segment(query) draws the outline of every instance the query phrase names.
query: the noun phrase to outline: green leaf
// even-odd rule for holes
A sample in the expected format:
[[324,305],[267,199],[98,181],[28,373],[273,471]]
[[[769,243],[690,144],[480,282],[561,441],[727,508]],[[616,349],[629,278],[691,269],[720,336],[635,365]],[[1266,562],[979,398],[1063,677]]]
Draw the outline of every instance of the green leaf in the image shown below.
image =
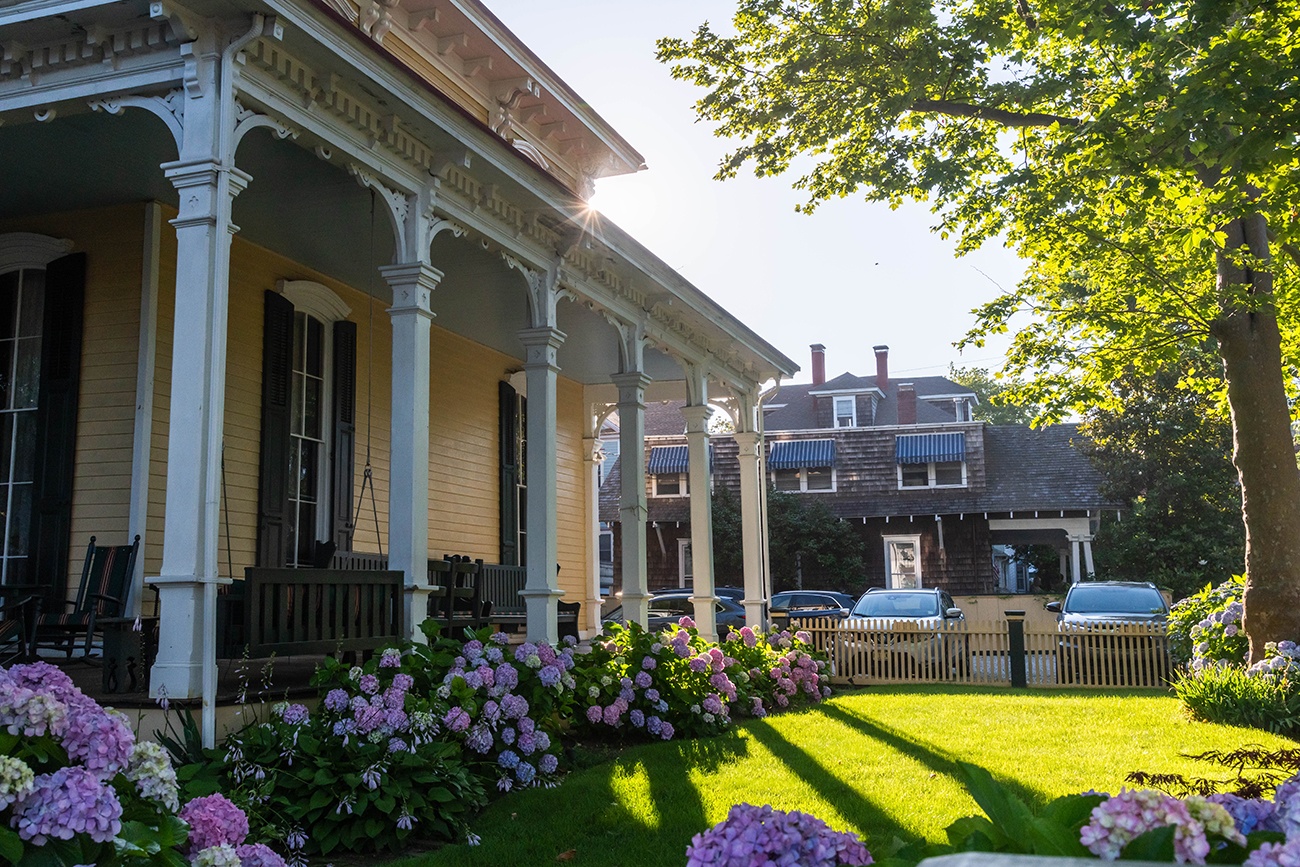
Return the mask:
[[1173,862],[1175,853],[1174,846],[1175,826],[1165,826],[1146,832],[1133,840],[1121,851],[1120,860],[1128,860]]
[[0,856],[12,863],[16,864],[21,860],[24,847],[21,839],[17,833],[6,827],[0,826]]

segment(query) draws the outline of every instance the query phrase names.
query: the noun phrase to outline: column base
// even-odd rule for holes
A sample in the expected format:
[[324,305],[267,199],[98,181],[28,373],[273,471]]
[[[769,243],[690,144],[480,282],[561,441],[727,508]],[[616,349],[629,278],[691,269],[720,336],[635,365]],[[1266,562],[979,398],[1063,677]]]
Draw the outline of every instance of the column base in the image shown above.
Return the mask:
[[558,612],[557,603],[565,593],[557,588],[526,588],[518,594],[525,599],[526,611],[526,636],[530,642],[545,642],[551,644],[558,644]]
[[719,638],[718,634],[716,614],[716,604],[719,599],[715,596],[696,596],[691,597],[695,614],[694,618],[699,636],[710,643],[717,643]]
[[651,597],[647,592],[625,591],[621,598],[625,623],[636,622],[644,628],[647,624],[648,618],[648,603]]
[[756,630],[767,631],[767,624],[765,616],[765,600],[760,600],[744,599],[741,603],[745,609],[746,615],[746,625]]
[[427,644],[427,638],[420,626],[428,619],[428,602],[431,589],[428,585],[409,585],[404,588],[404,628],[406,636],[410,641],[419,644]]
[[[146,583],[159,589],[159,625],[158,652],[150,672],[150,698],[187,699],[201,698],[204,666],[203,629],[204,616],[203,607],[204,587],[209,584],[223,585],[233,583],[229,578],[196,578],[192,576],[161,576],[147,579]],[[206,663],[215,667],[215,658]],[[215,622],[216,611],[210,613]]]

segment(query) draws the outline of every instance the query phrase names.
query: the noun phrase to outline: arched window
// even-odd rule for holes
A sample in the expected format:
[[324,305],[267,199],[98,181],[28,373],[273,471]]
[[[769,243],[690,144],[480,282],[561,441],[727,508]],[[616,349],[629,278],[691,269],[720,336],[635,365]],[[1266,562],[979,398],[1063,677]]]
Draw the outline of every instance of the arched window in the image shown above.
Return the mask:
[[31,233],[0,233],[0,584],[39,584],[61,590],[66,580],[76,428],[84,288],[84,255],[68,255],[72,242]]
[[277,292],[266,293],[263,375],[262,469],[259,514],[259,564],[265,566],[309,566],[317,563],[327,550],[350,550],[352,531],[352,483],[355,430],[355,382],[356,328],[346,318],[350,310],[330,289],[311,281],[280,281]]

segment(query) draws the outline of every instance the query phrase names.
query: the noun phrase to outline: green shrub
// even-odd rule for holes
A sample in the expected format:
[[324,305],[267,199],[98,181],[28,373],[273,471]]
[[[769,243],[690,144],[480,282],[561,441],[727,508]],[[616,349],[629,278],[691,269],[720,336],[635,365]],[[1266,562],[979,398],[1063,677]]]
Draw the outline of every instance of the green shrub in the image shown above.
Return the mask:
[[1286,677],[1276,678],[1249,675],[1242,667],[1224,665],[1208,667],[1176,676],[1173,685],[1175,692],[1194,718],[1206,721],[1253,727],[1287,735],[1300,734],[1300,685]]

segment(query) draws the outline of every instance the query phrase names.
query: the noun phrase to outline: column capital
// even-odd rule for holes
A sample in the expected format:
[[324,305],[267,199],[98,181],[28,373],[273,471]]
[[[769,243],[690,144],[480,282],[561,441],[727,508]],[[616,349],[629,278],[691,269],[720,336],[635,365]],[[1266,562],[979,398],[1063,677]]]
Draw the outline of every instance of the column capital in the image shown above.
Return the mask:
[[706,405],[689,405],[682,408],[681,412],[686,422],[686,430],[688,434],[699,433],[708,434],[708,422],[712,415],[712,408]]
[[432,319],[431,296],[443,278],[443,272],[424,262],[411,262],[379,267],[379,271],[393,291],[393,304],[388,309],[390,316],[413,315],[422,316]]
[[524,328],[518,332],[518,338],[525,348],[525,369],[534,368],[546,368],[558,371],[557,356],[559,347],[564,343],[567,335],[558,329],[550,326]]
[[640,371],[612,374],[611,381],[619,390],[619,404],[620,408],[633,404],[644,406],[644,390],[654,381],[648,375]]
[[738,446],[740,458],[753,458],[758,456],[761,450],[762,444],[762,439],[757,432],[736,432],[733,436]]

